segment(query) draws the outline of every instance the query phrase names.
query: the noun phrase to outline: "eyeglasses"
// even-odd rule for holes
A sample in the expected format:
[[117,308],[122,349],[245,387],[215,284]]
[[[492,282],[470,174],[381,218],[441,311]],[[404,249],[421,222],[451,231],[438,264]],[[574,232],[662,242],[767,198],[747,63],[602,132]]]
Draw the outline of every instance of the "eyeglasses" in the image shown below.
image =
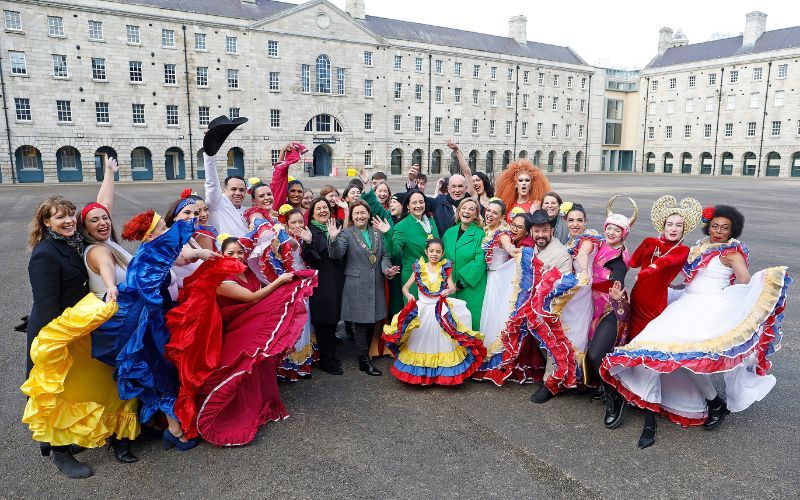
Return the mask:
[[520,231],[525,229],[525,226],[512,223],[510,226],[513,229],[518,230]]

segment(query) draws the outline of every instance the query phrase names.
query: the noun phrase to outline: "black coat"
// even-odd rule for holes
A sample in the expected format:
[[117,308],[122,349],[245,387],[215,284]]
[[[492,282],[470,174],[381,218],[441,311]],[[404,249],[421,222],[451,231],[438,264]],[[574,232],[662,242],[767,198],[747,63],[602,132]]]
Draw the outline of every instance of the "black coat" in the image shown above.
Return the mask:
[[312,243],[303,244],[301,256],[309,267],[318,270],[318,284],[309,301],[312,324],[318,325],[327,324],[337,324],[340,318],[344,280],[344,265],[340,259],[331,259],[328,253],[328,236],[313,224],[308,227],[312,234]]
[[[446,230],[455,225],[455,211],[461,200],[457,201],[453,204],[449,195],[444,194],[440,194],[434,198],[426,197],[427,204],[438,229],[440,235],[445,234]],[[467,192],[462,200],[469,196]]]
[[28,267],[29,278],[33,295],[33,304],[27,327],[27,372],[31,371],[30,347],[41,328],[63,313],[65,309],[74,305],[89,293],[87,271],[81,256],[64,242],[52,239],[45,239],[35,246],[32,252]]

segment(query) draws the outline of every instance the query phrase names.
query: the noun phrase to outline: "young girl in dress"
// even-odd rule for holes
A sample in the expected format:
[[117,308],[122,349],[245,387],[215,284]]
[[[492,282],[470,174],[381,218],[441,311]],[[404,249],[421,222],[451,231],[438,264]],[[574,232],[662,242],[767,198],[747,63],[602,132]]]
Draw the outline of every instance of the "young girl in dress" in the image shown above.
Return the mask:
[[[451,263],[443,258],[443,242],[437,238],[427,240],[425,251],[427,261],[423,258],[413,265],[413,273],[401,289],[409,303],[394,318],[391,325],[384,327],[384,337],[388,347],[397,355],[391,371],[396,378],[407,383],[421,385],[459,385],[480,366],[486,354],[481,333],[470,330],[471,315],[464,301],[449,297],[457,290],[451,276],[452,268]],[[416,283],[419,293],[418,301],[410,292],[411,286]]]

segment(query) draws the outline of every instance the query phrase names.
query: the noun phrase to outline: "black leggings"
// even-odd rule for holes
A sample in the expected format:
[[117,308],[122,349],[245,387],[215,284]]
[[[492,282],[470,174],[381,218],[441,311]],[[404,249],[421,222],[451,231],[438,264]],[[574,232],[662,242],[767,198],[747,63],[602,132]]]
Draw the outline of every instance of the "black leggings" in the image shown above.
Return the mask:
[[610,353],[613,349],[615,345],[617,337],[617,319],[615,315],[612,311],[603,318],[598,325],[594,333],[592,338],[589,342],[586,355],[592,368],[592,376],[597,378],[594,380],[600,381],[599,369],[606,354]]
[[336,357],[336,339],[335,334],[337,326],[336,324],[313,324],[320,356],[320,363],[323,365],[338,364],[339,362]]

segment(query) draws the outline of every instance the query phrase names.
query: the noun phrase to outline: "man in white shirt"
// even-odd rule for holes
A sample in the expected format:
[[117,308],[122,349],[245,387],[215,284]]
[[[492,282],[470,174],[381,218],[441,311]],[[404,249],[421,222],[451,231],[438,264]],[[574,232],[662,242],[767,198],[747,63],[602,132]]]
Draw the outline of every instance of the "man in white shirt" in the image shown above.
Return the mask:
[[220,182],[216,162],[216,155],[229,134],[240,125],[248,121],[243,117],[232,120],[223,115],[214,119],[210,122],[204,139],[205,193],[205,200],[209,208],[209,224],[216,228],[220,234],[227,233],[237,237],[243,237],[247,232],[248,226],[242,215],[244,210],[243,203],[246,193],[246,185],[244,179],[240,176],[229,176],[225,178],[223,186]]

